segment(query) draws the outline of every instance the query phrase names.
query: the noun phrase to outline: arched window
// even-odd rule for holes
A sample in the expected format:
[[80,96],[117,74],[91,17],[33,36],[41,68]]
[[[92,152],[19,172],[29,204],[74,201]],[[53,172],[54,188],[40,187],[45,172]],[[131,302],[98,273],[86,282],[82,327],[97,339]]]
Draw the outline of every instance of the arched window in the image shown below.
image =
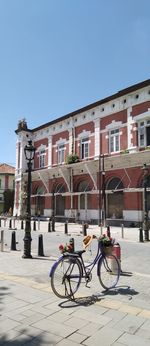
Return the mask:
[[85,193],[91,190],[91,188],[90,184],[86,181],[81,181],[78,186],[77,190],[78,192],[82,192],[84,193],[80,195],[80,209],[85,209],[90,207],[88,202],[89,200],[89,199],[87,196],[86,199],[87,197],[86,201],[87,201],[85,204],[85,195],[88,195]]
[[124,187],[122,182],[119,178],[115,177],[116,178],[112,178],[108,183],[107,186],[107,190],[113,190],[111,191],[120,190],[121,188],[121,191]]
[[86,181],[81,181],[78,186],[78,192],[84,192],[92,190],[91,189],[90,184]]
[[124,187],[122,181],[117,177],[113,177],[108,183],[106,188],[107,190],[111,190],[112,193],[109,193],[107,196],[107,218],[120,219],[124,218],[123,217],[123,210],[124,202],[123,191]]
[[46,192],[46,190],[44,186],[39,186],[38,188],[37,186],[36,193],[34,194],[38,195],[36,197],[35,210],[35,214],[38,215],[44,215],[45,201],[45,196],[44,196]]
[[[65,196],[60,195],[65,192],[66,192],[66,188],[65,188],[64,184],[60,183],[55,186],[54,185],[54,190],[53,190],[56,194],[55,198],[54,196],[52,197],[56,199],[55,200],[53,204],[55,205],[55,212],[57,216],[63,216],[65,212]],[[58,196],[57,194],[58,192]]]

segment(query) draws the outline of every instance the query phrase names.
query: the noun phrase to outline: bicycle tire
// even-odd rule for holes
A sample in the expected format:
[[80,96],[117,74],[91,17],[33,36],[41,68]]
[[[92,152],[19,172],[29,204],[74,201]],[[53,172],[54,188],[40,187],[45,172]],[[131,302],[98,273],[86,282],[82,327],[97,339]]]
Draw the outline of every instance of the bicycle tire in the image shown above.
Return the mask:
[[80,261],[76,258],[72,256],[66,255],[60,259],[54,269],[51,276],[51,287],[55,295],[60,298],[69,298],[74,296],[80,285],[82,276],[82,269]]
[[116,256],[112,254],[110,255],[106,255],[102,256],[100,260],[99,260],[97,272],[101,286],[106,290],[114,288],[117,284],[119,280],[120,274],[120,264]]

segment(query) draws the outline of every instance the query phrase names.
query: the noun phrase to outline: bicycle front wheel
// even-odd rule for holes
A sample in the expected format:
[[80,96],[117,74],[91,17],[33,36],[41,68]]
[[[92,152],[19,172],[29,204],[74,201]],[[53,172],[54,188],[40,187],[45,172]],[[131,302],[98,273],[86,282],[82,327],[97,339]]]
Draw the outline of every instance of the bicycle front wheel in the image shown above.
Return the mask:
[[120,264],[116,256],[112,255],[106,255],[101,258],[98,264],[98,275],[100,283],[104,289],[109,289],[113,288],[117,285],[120,275]]
[[82,274],[82,268],[80,263],[78,259],[72,256],[67,255],[63,257],[58,262],[51,276],[51,286],[54,293],[54,294],[60,298],[69,298],[73,296],[75,296],[74,295],[78,289],[81,282]]

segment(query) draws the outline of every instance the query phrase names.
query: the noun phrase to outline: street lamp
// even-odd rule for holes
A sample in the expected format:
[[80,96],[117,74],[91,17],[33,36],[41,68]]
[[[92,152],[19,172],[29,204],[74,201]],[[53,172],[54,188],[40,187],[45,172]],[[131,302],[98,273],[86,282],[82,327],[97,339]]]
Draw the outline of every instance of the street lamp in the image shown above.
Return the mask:
[[[105,227],[106,219],[106,199],[105,182],[105,174],[104,159],[104,155],[100,155],[99,158],[99,191],[99,226],[100,226],[102,222],[104,227]],[[101,207],[101,211],[100,209]]]
[[27,202],[26,215],[25,230],[24,245],[24,253],[22,257],[25,258],[32,258],[31,251],[31,240],[32,242],[31,233],[31,178],[32,162],[34,158],[35,153],[35,149],[33,145],[31,140],[29,140],[27,145],[24,148],[25,157],[28,162],[27,161],[28,171],[27,192]]
[[143,189],[144,187],[143,192],[143,214],[144,212],[143,219],[143,227],[145,239],[147,241],[149,240],[149,236],[148,223],[148,216],[147,199],[147,193],[148,179],[149,171],[147,166],[145,162],[142,168],[143,172]]

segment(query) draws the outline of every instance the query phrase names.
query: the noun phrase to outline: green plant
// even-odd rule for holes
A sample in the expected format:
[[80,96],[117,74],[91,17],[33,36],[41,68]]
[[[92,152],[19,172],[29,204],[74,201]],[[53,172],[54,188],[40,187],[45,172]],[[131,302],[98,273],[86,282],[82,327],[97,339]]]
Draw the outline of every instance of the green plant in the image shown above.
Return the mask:
[[121,154],[125,154],[129,153],[129,150],[127,149],[123,150],[119,153]]
[[74,154],[69,154],[66,159],[66,164],[70,164],[79,162],[79,159],[78,155]]
[[108,236],[104,234],[99,237],[99,241],[100,241],[102,246],[106,247],[111,246],[113,246],[115,241],[112,237],[108,237]]

